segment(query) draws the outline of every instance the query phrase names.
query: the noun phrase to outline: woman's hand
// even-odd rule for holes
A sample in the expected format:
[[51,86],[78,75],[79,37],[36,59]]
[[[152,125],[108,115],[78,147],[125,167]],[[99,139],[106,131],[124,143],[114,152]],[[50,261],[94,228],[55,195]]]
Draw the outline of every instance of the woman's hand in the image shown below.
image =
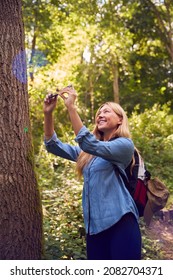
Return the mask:
[[62,99],[63,99],[68,111],[70,118],[73,129],[75,134],[77,135],[82,127],[83,125],[82,121],[81,121],[80,117],[77,112],[75,105],[75,101],[77,96],[77,94],[75,90],[72,86],[69,86],[59,91],[58,93]]
[[50,94],[47,94],[45,100],[44,98],[44,103],[43,108],[44,114],[51,114],[55,108],[57,103],[57,96],[51,98],[52,94],[48,93]]
[[74,86],[67,86],[67,87],[59,91],[60,98],[61,97],[64,101],[65,106],[66,104],[67,109],[71,109],[69,108],[74,107],[76,98],[77,98],[77,94],[74,88],[72,87]]

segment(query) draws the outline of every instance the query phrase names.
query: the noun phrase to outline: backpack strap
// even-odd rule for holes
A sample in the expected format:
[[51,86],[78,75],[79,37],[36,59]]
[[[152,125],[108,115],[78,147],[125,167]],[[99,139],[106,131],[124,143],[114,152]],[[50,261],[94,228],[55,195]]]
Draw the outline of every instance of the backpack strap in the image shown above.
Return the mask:
[[112,165],[114,166],[114,171],[117,177],[121,177],[126,187],[131,194],[130,183],[128,177],[124,174],[126,173],[123,173],[121,169],[116,165]]
[[[117,177],[121,177],[122,178],[125,185],[128,190],[130,191],[129,186],[129,181],[127,176],[126,173],[123,172],[117,165],[113,164],[114,170],[115,173]],[[117,138],[119,137],[114,137],[112,138],[108,141],[112,141],[116,139]]]
[[[133,197],[135,190],[138,178],[140,162],[141,158],[139,154],[135,148],[134,153],[134,166],[132,167],[133,162],[133,158],[130,163],[125,170],[125,174],[117,165],[114,165],[114,169],[117,176],[121,176],[125,185],[129,192],[132,196]],[[143,171],[141,168],[141,175],[143,178],[142,171]]]

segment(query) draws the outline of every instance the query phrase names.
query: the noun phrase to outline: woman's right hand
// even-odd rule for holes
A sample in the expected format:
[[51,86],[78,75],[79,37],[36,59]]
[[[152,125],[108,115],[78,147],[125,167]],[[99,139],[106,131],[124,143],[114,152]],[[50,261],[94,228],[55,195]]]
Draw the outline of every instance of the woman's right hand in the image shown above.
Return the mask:
[[50,94],[47,94],[45,99],[44,100],[43,110],[44,114],[51,114],[55,108],[57,103],[57,96],[51,98],[49,98],[53,95],[49,93]]

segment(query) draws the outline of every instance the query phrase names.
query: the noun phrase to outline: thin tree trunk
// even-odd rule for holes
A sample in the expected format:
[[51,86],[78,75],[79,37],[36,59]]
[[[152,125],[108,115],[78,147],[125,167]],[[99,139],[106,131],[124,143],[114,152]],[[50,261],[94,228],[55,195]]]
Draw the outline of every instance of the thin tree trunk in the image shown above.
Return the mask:
[[94,97],[93,84],[92,80],[89,76],[89,91],[90,95],[91,107],[91,118],[93,124],[95,122],[94,111]]
[[164,44],[172,61],[173,61],[173,28],[172,24],[171,7],[171,1],[173,0],[165,1],[164,2],[164,3],[166,10],[165,10],[167,22],[165,25],[164,13],[159,11],[156,5],[150,0],[145,0],[152,10],[155,15],[156,19],[158,23],[158,30],[161,36],[162,41]]
[[112,67],[113,77],[113,90],[114,98],[114,102],[119,103],[119,82],[118,80],[119,76],[118,71],[118,67],[115,63]]
[[40,197],[37,183],[34,171],[33,147],[32,147],[28,100],[26,72],[26,62],[24,48],[24,34],[22,17],[21,12],[21,0],[1,0],[0,5],[0,96],[0,193],[0,259],[40,259],[42,251],[42,215]]
[[29,72],[31,81],[33,82],[34,80],[34,60],[33,62],[35,54],[36,42],[36,33],[34,30],[34,34],[32,40],[32,46],[30,60],[29,62],[30,70]]

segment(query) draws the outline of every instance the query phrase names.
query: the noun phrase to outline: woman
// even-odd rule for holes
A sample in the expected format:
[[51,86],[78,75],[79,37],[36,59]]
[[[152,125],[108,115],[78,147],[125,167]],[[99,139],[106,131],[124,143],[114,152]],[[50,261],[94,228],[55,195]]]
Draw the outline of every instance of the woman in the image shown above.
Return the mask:
[[91,134],[88,129],[84,126],[77,112],[75,102],[77,95],[73,87],[66,87],[58,93],[63,100],[67,108],[78,145],[74,146],[63,143],[58,139],[54,130],[52,111],[56,108],[57,97],[51,98],[51,95],[47,95],[44,104],[44,114],[45,118],[44,122],[45,144],[48,151],[58,156],[77,162],[77,171],[84,176],[83,198],[82,199],[84,220],[86,232],[87,250],[87,258],[91,260],[129,260],[141,258],[141,236],[138,221],[138,211],[133,200],[125,186],[120,176],[114,172],[114,164],[123,172],[132,159],[134,151],[134,146],[130,136],[127,117],[120,105],[112,102],[108,102],[102,105],[98,110],[96,114],[94,131]]

